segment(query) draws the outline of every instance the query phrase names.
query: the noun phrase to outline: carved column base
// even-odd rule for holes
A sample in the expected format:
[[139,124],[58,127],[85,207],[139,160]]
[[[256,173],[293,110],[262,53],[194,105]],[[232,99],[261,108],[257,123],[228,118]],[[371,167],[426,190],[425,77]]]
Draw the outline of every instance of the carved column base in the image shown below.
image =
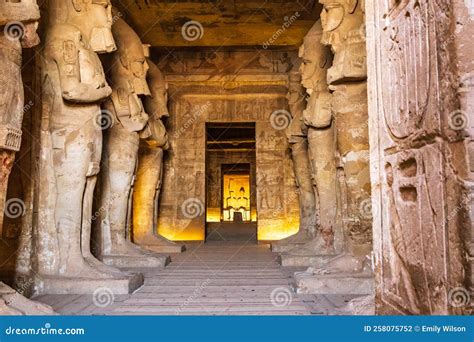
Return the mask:
[[0,282],[0,316],[5,315],[57,315],[50,306],[35,302],[26,298],[5,284]]
[[115,267],[120,268],[160,268],[164,267],[169,264],[170,260],[169,256],[142,256],[120,255],[105,255],[101,257],[101,261],[106,265]]
[[289,254],[291,253],[280,254],[280,259],[279,261],[282,266],[287,267],[312,267],[317,268],[321,267],[327,263],[333,256],[320,255],[322,256],[308,255],[304,256]]
[[35,289],[37,294],[92,294],[99,289],[102,288],[109,290],[115,295],[132,293],[142,286],[144,282],[144,278],[142,274],[138,273],[136,274],[125,274],[121,277],[101,279],[83,278],[72,278],[49,276],[38,276],[35,280]]
[[308,272],[303,272],[295,274],[296,288],[296,292],[300,294],[350,295],[370,295],[374,294],[374,281],[373,276],[362,275],[340,274],[318,275],[313,275]]
[[279,253],[284,253],[296,248],[299,246],[303,245],[308,242],[312,239],[312,235],[307,231],[301,231],[287,238],[271,244],[271,248],[272,252]]
[[147,250],[157,253],[183,253],[186,249],[184,245],[178,244],[167,239],[163,237],[154,235],[152,236],[146,236],[138,241],[133,241],[141,247]]
[[360,316],[371,316],[375,315],[375,295],[368,295],[366,296],[357,297],[353,299],[344,307],[339,310],[341,314],[345,315]]

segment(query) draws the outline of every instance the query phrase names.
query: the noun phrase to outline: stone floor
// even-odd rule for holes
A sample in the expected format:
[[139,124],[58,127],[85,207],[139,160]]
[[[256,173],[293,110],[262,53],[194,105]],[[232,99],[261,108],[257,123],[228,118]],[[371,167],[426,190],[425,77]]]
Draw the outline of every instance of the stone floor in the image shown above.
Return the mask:
[[211,242],[203,244],[189,244],[185,253],[173,255],[171,264],[164,269],[141,270],[145,275],[145,285],[131,295],[114,295],[107,292],[98,292],[95,298],[91,295],[43,295],[34,299],[50,305],[60,314],[79,315],[291,315],[329,315],[340,314],[339,308],[353,298],[349,296],[330,296],[296,295],[292,289],[292,273],[298,269],[282,268],[278,262],[278,256],[271,252],[268,245],[259,245],[252,243]]

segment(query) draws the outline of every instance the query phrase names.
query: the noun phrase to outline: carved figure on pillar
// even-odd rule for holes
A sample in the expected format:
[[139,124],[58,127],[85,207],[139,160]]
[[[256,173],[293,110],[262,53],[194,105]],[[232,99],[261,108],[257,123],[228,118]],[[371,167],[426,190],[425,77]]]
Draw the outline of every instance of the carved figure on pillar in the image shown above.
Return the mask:
[[138,164],[133,195],[133,241],[139,245],[151,251],[163,253],[178,253],[184,251],[184,246],[174,243],[159,235],[157,231],[157,220],[159,213],[159,200],[163,177],[163,159],[165,151],[169,150],[168,137],[165,126],[162,120],[169,117],[168,105],[167,84],[161,71],[151,60],[147,59],[148,67],[147,80],[151,95],[144,99],[144,109],[150,116],[148,125],[151,135],[147,138],[140,141]]
[[371,238],[371,191],[369,169],[368,113],[367,100],[367,69],[364,30],[364,14],[361,1],[353,0],[349,1],[337,0],[319,0],[324,7],[321,17],[323,30],[322,44],[329,46],[334,54],[334,60],[327,73],[327,79],[331,92],[331,110],[334,116],[336,135],[337,149],[342,161],[345,178],[345,182],[347,210],[343,216],[343,221],[345,244],[345,252],[331,261],[322,268],[315,270],[316,273],[361,272],[370,273],[369,261],[368,257],[372,249]]
[[107,264],[119,267],[157,267],[166,265],[167,258],[155,255],[142,249],[130,241],[127,232],[131,217],[132,191],[137,164],[140,138],[150,138],[151,128],[147,125],[149,117],[145,111],[140,96],[150,96],[150,92],[146,79],[148,68],[144,46],[135,32],[121,19],[117,19],[114,23],[112,29],[117,46],[117,51],[106,61],[107,75],[113,90],[111,97],[103,106],[104,124],[103,168],[101,174],[101,184],[99,206],[103,208],[98,233],[99,246],[98,251],[99,258]]
[[[7,191],[8,179],[14,163],[15,153],[19,151],[21,143],[24,100],[24,92],[21,72],[22,62],[22,48],[31,48],[39,43],[39,38],[36,32],[37,22],[40,16],[40,12],[35,0],[25,0],[17,2],[0,1],[0,128],[0,240],[3,236],[3,218],[5,212],[10,212],[14,208],[5,208],[5,202]],[[0,315],[50,315],[54,312],[49,306],[34,302],[22,296],[4,283],[0,282]]]
[[22,60],[22,48],[29,48],[39,44],[39,38],[36,33],[37,21],[40,16],[39,9],[35,0],[25,0],[18,2],[0,1],[0,25],[1,29],[0,36],[0,97],[0,164],[2,168],[0,172],[0,237],[3,236],[3,218],[8,180],[15,158],[15,152],[19,152],[21,143],[24,99],[23,83],[21,74]]
[[43,112],[42,125],[42,152],[44,160],[51,160],[51,165],[42,165],[42,171],[52,168],[52,179],[47,179],[43,182],[44,192],[41,201],[48,202],[51,195],[54,200],[54,231],[46,224],[40,227],[40,236],[52,235],[57,241],[58,258],[53,260],[50,265],[40,267],[40,273],[45,273],[38,281],[38,288],[47,293],[91,293],[98,285],[117,286],[116,293],[127,293],[134,290],[143,280],[141,275],[125,274],[100,262],[92,255],[90,247],[91,239],[92,207],[93,194],[101,159],[102,139],[100,103],[109,97],[112,91],[106,81],[102,66],[97,54],[111,52],[117,49],[111,32],[112,19],[110,2],[50,0],[49,5],[49,15],[50,21],[46,29],[46,39],[43,52],[42,85]]
[[278,242],[272,244],[272,251],[277,252],[282,252],[309,241],[315,236],[318,222],[317,202],[315,190],[313,186],[311,168],[308,152],[307,127],[303,123],[303,112],[306,107],[306,91],[301,83],[301,73],[297,66],[289,73],[288,96],[290,111],[292,115],[292,120],[286,132],[291,151],[294,171],[297,183],[300,211],[300,225],[298,233]]
[[307,127],[308,147],[309,158],[312,172],[313,184],[316,190],[319,203],[319,216],[320,224],[316,235],[312,240],[291,250],[290,255],[326,255],[334,254],[334,233],[336,228],[337,208],[336,167],[335,159],[336,149],[335,144],[334,121],[330,109],[330,96],[326,81],[326,74],[332,60],[332,56],[329,49],[319,43],[323,32],[319,20],[308,33],[300,50],[300,57],[303,61],[301,66],[302,76],[302,84],[310,96],[306,109],[303,114],[303,123]]

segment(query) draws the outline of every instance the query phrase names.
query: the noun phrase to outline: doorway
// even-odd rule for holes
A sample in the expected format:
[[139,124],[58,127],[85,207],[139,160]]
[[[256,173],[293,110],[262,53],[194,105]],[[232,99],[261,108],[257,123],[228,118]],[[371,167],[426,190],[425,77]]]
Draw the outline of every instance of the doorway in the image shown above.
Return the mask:
[[256,179],[256,144],[255,123],[206,123],[206,241],[257,241]]

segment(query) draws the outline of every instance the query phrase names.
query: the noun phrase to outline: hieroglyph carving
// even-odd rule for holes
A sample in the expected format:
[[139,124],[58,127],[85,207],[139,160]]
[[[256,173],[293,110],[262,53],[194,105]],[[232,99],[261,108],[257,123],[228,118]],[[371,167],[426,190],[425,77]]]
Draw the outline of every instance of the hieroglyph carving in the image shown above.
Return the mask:
[[463,245],[458,234],[473,228],[464,215],[468,202],[463,197],[465,185],[460,176],[466,174],[464,156],[457,141],[462,135],[456,135],[456,127],[451,127],[449,115],[459,106],[454,89],[445,78],[452,80],[452,67],[456,63],[447,49],[440,49],[438,44],[447,42],[452,35],[451,6],[447,1],[439,0],[427,2],[413,1],[394,2],[387,1],[367,1],[367,21],[371,26],[372,34],[368,35],[369,69],[369,85],[371,146],[371,173],[373,193],[375,270],[377,283],[376,304],[379,313],[430,314],[460,313],[470,303],[457,302],[459,296],[470,296],[464,278],[466,274]]

